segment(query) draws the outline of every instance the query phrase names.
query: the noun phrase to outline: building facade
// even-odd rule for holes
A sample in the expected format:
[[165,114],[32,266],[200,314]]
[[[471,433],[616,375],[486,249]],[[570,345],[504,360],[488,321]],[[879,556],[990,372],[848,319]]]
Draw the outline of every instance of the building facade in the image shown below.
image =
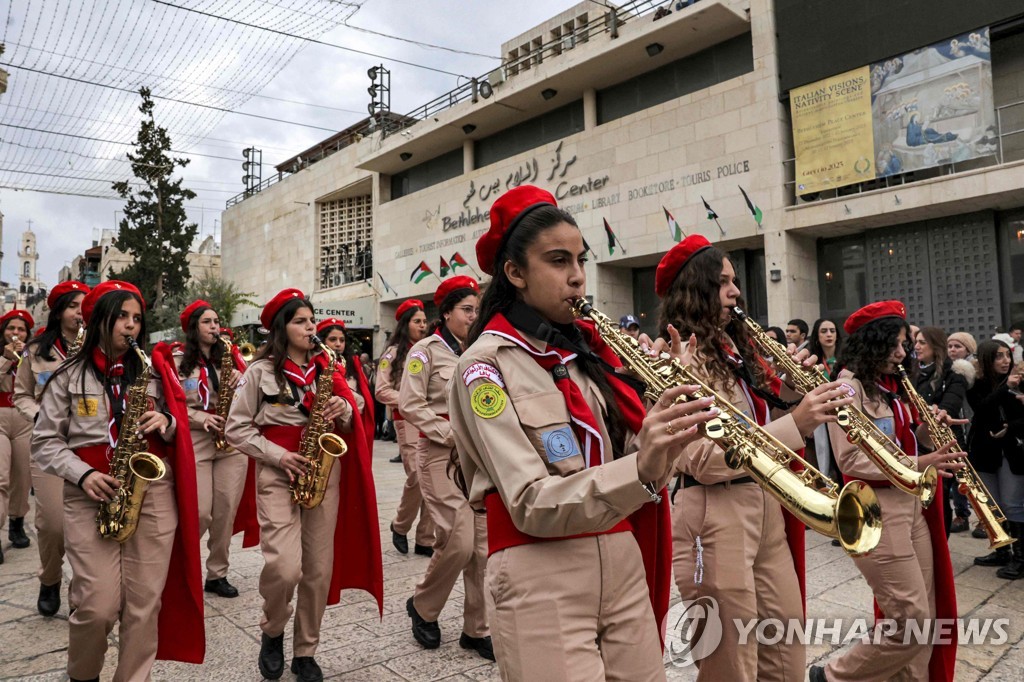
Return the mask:
[[[275,184],[233,203],[223,216],[224,276],[264,300],[285,285],[309,291],[321,314],[338,314],[371,336],[375,351],[382,349],[397,304],[412,296],[428,300],[439,279],[409,280],[421,262],[436,273],[458,253],[475,268],[474,241],[488,228],[488,207],[503,191],[524,183],[548,188],[575,217],[594,255],[588,265],[588,292],[608,315],[638,314],[646,331],[657,331],[657,302],[653,293],[653,267],[674,242],[665,216],[670,212],[686,234],[701,233],[731,254],[751,313],[761,321],[783,325],[790,318],[844,317],[868,300],[896,296],[905,299],[915,322],[984,333],[1024,313],[1024,242],[1024,136],[1013,133],[1024,128],[1024,40],[1019,29],[1024,9],[1008,3],[982,18],[963,10],[944,28],[949,36],[991,24],[993,102],[1000,116],[999,153],[974,164],[956,164],[797,197],[789,90],[879,58],[852,37],[841,61],[815,60],[822,73],[800,73],[781,47],[807,19],[787,0],[702,0],[695,3],[670,3],[675,10],[665,15],[653,3],[629,2],[614,10],[591,1],[580,4],[502,45],[503,67],[386,126],[365,126],[313,163],[290,163]],[[942,38],[903,31],[884,46],[895,54]],[[807,56],[835,35],[823,30],[802,37]],[[234,323],[256,320],[254,309]],[[609,250],[608,224],[617,244]]]

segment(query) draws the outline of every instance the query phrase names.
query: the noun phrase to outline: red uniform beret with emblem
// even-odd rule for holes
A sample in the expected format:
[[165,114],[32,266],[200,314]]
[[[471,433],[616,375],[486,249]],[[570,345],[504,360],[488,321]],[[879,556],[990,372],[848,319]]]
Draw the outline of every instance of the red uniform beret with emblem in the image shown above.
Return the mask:
[[399,305],[396,311],[395,316],[396,321],[401,319],[402,316],[409,310],[413,308],[417,308],[423,311],[425,307],[422,301],[418,299],[408,299]]
[[146,307],[145,302],[138,288],[128,282],[117,280],[108,280],[98,285],[90,291],[82,301],[81,308],[84,323],[88,325],[93,311],[96,305],[103,296],[110,293],[118,291],[122,291],[130,293],[136,296],[141,303],[142,312],[145,312]]
[[447,279],[442,282],[437,289],[434,296],[435,305],[440,307],[445,298],[451,293],[460,289],[470,289],[479,294],[479,285],[475,279],[471,277],[463,275],[459,275]]
[[58,284],[50,291],[47,297],[47,306],[52,309],[60,297],[70,292],[74,292],[84,294],[90,293],[90,288],[82,282],[76,281],[66,281]]
[[345,322],[339,318],[330,317],[317,323],[316,330],[318,337],[326,329],[333,326],[337,326],[344,330],[345,328]]
[[294,299],[305,299],[305,295],[301,290],[293,288],[289,288],[281,291],[277,294],[266,304],[261,312],[260,319],[262,326],[267,329],[271,328],[273,320],[276,315],[286,303]]
[[861,308],[848,317],[844,325],[844,330],[847,334],[851,334],[870,322],[880,319],[894,317],[906,321],[906,310],[904,304],[896,299],[871,303]]
[[657,267],[655,277],[655,292],[661,298],[666,295],[679,272],[692,257],[713,245],[702,235],[690,235],[670,249],[661,260]]
[[532,210],[545,205],[557,206],[556,198],[549,192],[532,185],[522,185],[506,192],[495,201],[490,210],[490,227],[478,240],[476,246],[477,261],[482,271],[493,276],[495,268],[503,266],[494,262],[498,250],[506,233],[510,231]]
[[20,319],[26,324],[27,330],[31,330],[35,325],[34,320],[27,310],[13,309],[0,317],[0,326],[6,324],[9,320],[16,319]]
[[207,302],[201,299],[193,302],[186,307],[182,312],[180,316],[180,319],[182,330],[187,333],[188,323],[193,314],[202,309],[213,307]]

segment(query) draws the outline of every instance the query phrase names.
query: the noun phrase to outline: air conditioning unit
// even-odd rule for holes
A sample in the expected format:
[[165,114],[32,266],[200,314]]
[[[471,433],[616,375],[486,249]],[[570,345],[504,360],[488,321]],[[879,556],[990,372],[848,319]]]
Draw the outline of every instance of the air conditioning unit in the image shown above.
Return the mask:
[[488,74],[487,81],[492,87],[496,87],[505,82],[507,77],[505,67],[501,66]]

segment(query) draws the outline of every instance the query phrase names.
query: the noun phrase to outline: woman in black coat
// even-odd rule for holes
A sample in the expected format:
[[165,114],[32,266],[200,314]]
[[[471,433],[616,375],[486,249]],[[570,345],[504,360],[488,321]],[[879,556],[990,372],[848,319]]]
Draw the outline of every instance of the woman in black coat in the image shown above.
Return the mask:
[[1020,396],[1021,372],[1012,370],[1011,348],[1002,341],[990,340],[980,344],[977,351],[979,375],[975,385],[967,392],[967,398],[974,412],[970,435],[969,452],[970,460],[1006,516],[1010,535],[1019,541],[1008,547],[1002,547],[986,556],[975,558],[975,564],[986,566],[1002,566],[996,575],[1008,579],[1024,578],[1024,520],[1024,401]]

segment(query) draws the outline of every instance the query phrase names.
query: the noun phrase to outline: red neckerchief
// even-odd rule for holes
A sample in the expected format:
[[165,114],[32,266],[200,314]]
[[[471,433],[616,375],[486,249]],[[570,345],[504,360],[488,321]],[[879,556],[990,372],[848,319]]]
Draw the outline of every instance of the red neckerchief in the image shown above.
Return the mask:
[[918,416],[912,406],[904,403],[899,396],[900,385],[894,375],[883,375],[877,382],[878,386],[889,400],[890,407],[893,414],[895,438],[902,451],[912,457],[916,457],[918,453],[918,446],[914,429],[914,424],[918,420]]
[[124,399],[121,382],[124,374],[123,355],[117,357],[112,364],[100,348],[96,347],[92,352],[92,361],[99,374],[103,377],[109,403],[108,408],[109,419],[108,428],[108,438],[111,448],[117,448],[120,422],[125,410]]
[[[753,417],[759,426],[764,426],[770,422],[770,409],[767,402],[753,390],[746,380],[734,374],[736,380],[753,412]],[[742,356],[735,352],[728,344],[722,343],[720,347],[729,362],[741,368],[744,363]],[[781,380],[772,373],[769,380],[770,390],[777,395],[781,385]]]
[[58,334],[53,346],[54,350],[56,350],[60,360],[62,361],[66,359],[67,354],[62,334]]
[[198,395],[204,410],[209,408],[210,393],[209,386],[209,377],[205,358],[200,354],[198,365],[199,370]]
[[307,367],[304,371],[288,357],[285,361],[283,367],[283,374],[289,382],[298,389],[301,399],[302,407],[307,414],[314,403],[315,395],[315,383],[320,371],[327,367],[327,356],[323,353],[318,353],[311,358]]

